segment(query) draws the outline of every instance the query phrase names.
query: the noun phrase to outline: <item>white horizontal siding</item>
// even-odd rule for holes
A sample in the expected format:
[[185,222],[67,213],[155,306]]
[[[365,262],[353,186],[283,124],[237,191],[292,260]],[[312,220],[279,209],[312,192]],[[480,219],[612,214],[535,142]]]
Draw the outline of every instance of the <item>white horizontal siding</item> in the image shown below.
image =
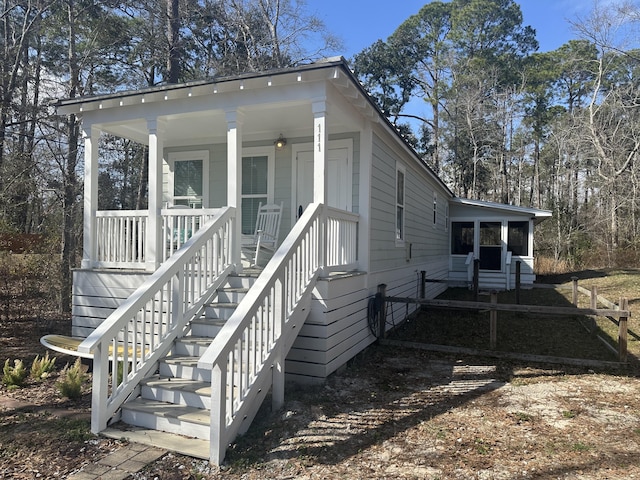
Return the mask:
[[[414,162],[405,162],[400,155],[382,141],[381,137],[374,135],[372,166],[370,241],[371,261],[370,272],[382,271],[405,266],[408,262],[412,267],[448,255],[449,251],[448,246],[449,236],[445,223],[445,205],[448,201],[449,196],[425,171],[415,166]],[[396,214],[396,165],[402,165],[405,169],[405,235],[404,244],[396,242],[395,234]],[[433,206],[434,192],[437,196],[437,211],[435,228],[433,221]]]
[[309,315],[287,357],[285,369],[290,379],[299,380],[310,381],[323,379],[341,366],[375,340],[368,327],[367,316],[368,293],[366,287],[366,275],[360,274],[319,280],[315,290]]
[[72,336],[81,337],[86,337],[99,325],[128,297],[145,281],[149,274],[141,272],[94,271],[87,270],[76,270],[73,274],[72,319]]

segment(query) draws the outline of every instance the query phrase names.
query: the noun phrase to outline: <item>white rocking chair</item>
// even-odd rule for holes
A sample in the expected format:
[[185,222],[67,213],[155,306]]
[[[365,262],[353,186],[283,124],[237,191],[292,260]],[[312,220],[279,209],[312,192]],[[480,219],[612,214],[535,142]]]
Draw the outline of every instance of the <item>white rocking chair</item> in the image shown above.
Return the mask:
[[250,241],[244,246],[254,251],[252,266],[257,266],[259,254],[261,249],[267,250],[273,254],[278,246],[279,233],[282,211],[282,204],[269,204],[263,205],[260,203],[259,205],[254,234]]

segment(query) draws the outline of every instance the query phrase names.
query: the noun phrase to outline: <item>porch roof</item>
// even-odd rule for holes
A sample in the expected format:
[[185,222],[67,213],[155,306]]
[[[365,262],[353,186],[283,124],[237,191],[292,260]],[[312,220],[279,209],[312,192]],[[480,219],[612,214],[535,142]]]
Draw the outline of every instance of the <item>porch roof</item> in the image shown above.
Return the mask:
[[[370,123],[382,126],[409,155],[453,198],[453,193],[407,142],[383,113],[355,76],[343,57],[333,57],[308,64],[281,69],[248,73],[177,84],[165,84],[136,90],[58,100],[54,105],[59,114],[87,115],[106,132],[142,143],[147,141],[147,117],[142,111],[163,115],[171,126],[164,139],[165,147],[215,139],[214,132],[221,134],[217,141],[225,141],[226,124],[224,109],[246,108],[244,141],[274,139],[282,133],[289,137],[309,135],[304,129],[309,125],[309,104],[327,94],[326,89],[312,89],[313,84],[330,83],[341,96],[332,102],[331,121],[327,126],[329,134],[338,134],[354,130],[354,118],[344,106],[348,104]],[[271,101],[260,105],[247,103],[248,98],[241,93],[267,91]]]
[[551,211],[527,207],[517,206],[493,202],[455,197],[456,198],[451,199],[451,203],[463,206],[473,207],[502,212],[505,214],[525,215],[533,218],[536,223],[543,221],[543,220],[552,216],[552,212]]

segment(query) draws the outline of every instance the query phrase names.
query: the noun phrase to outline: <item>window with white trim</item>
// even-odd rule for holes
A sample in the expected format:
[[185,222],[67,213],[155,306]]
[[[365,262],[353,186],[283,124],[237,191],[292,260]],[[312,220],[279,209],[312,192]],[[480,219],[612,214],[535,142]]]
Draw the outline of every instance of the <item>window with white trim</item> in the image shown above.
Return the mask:
[[243,148],[242,169],[241,194],[241,207],[242,215],[241,222],[242,234],[247,235],[253,235],[258,211],[260,204],[264,205],[273,202],[274,176],[274,148],[253,147]]
[[445,232],[448,232],[449,230],[449,204],[447,201],[445,204]]
[[404,242],[405,238],[405,170],[403,166],[397,164],[396,171],[396,242]]
[[433,227],[435,228],[437,225],[437,193],[434,192],[433,197]]
[[205,180],[208,175],[208,169],[209,151],[195,151],[191,152],[179,152],[169,154],[169,162],[171,166],[170,185],[170,192],[173,206],[186,206],[194,208],[201,208],[207,204],[208,198],[205,188]]

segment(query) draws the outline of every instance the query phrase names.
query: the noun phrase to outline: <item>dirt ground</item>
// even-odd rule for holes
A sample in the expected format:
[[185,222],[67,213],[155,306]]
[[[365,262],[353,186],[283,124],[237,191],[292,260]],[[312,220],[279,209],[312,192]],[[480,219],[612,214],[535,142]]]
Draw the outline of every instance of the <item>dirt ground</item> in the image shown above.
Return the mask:
[[[409,348],[373,345],[320,386],[287,386],[285,409],[272,413],[266,404],[249,431],[229,448],[224,467],[210,467],[207,462],[169,453],[131,478],[142,480],[217,479],[237,480],[308,479],[640,479],[640,379],[634,367],[606,371],[589,368],[519,362],[429,352]],[[56,374],[42,382],[30,381],[21,389],[11,390],[1,384],[0,388],[0,479],[61,479],[117,449],[126,447],[126,442],[97,438],[89,432],[90,386],[77,402],[63,398],[55,387]],[[37,341],[43,329],[37,322],[24,321],[8,328],[0,323],[0,362],[8,358],[30,359],[44,351]],[[59,370],[68,359],[58,359]],[[63,330],[64,322],[54,327]]]

